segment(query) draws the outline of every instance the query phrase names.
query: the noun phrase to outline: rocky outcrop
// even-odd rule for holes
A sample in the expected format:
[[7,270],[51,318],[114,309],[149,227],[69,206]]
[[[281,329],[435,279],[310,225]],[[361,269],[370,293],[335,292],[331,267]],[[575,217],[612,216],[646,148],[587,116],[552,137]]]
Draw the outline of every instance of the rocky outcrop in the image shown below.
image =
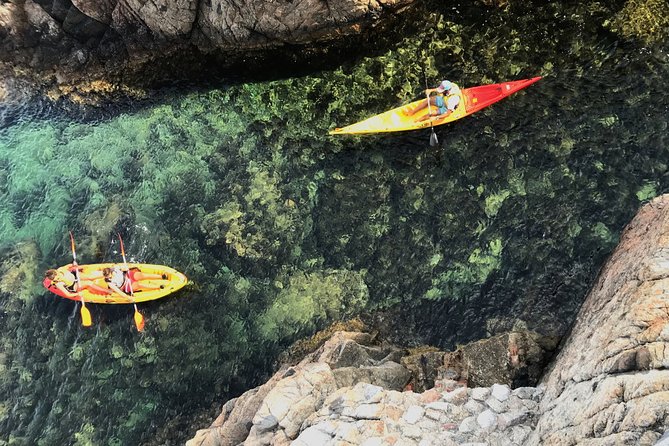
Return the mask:
[[538,382],[545,367],[552,356],[559,339],[527,331],[513,331],[460,346],[454,352],[443,352],[436,349],[415,352],[402,358],[401,363],[413,374],[409,385],[413,391],[422,392],[435,386],[437,380],[455,380],[466,384],[471,387],[488,387],[494,384],[504,384],[513,388],[534,385]]
[[[501,355],[493,364],[504,364],[503,370],[514,370],[514,365],[534,363],[535,357],[520,351],[522,361],[508,353],[521,343],[526,351],[531,334],[517,333],[479,342],[470,351],[465,345],[456,353],[445,353],[429,347],[409,351],[376,341],[374,336],[366,333],[337,331],[315,351],[293,366],[284,366],[265,384],[226,403],[220,416],[208,429],[201,430],[188,444],[192,446],[236,445],[331,444],[341,441],[359,444],[371,437],[381,442],[403,441],[407,445],[417,444],[443,430],[439,437],[443,441],[459,442],[489,437],[506,445],[529,436],[535,407],[540,391],[530,388],[511,390],[509,385],[496,385],[486,389],[468,389],[464,377],[472,370],[482,370],[481,360],[488,362],[496,355]],[[468,359],[457,364],[451,360],[453,355]],[[486,351],[483,356],[476,355],[476,351]]]
[[[159,0],[148,2],[141,0],[64,0],[56,1],[34,0],[13,0],[0,3],[0,65],[5,77],[9,74],[16,76],[39,73],[44,81],[60,84],[74,84],[73,80],[110,79],[114,74],[129,77],[133,71],[142,72],[147,79],[153,78],[160,65],[165,75],[173,75],[181,61],[207,54],[216,56],[216,65],[224,65],[232,58],[249,60],[249,51],[329,41],[357,33],[410,4],[415,0],[376,0],[372,1],[346,0],[323,1],[317,0],[268,2],[264,0],[231,1]],[[97,88],[107,88],[108,83],[102,83]]]
[[[227,403],[219,420],[187,444],[191,446],[244,445],[403,445],[412,446],[474,444],[509,445],[641,445],[666,444],[669,427],[669,318],[669,194],[647,204],[623,232],[621,242],[601,272],[558,356],[538,387],[514,387],[523,380],[530,381],[540,375],[540,364],[557,341],[531,333],[513,332],[463,346],[448,354],[428,347],[404,356],[401,350],[387,346],[373,346],[370,334],[340,332],[295,367],[283,368],[267,384]],[[510,384],[483,384],[497,379]]]
[[390,391],[365,383],[361,383],[352,388],[338,390],[325,400],[320,410],[306,419],[298,437],[292,442],[292,446],[326,446],[342,444],[361,445],[392,445],[415,446],[440,445],[445,446],[478,442],[503,446],[523,443],[532,430],[534,408],[542,392],[533,388],[519,388],[512,391],[508,386],[495,385],[490,388],[467,388],[448,380],[438,382],[438,388],[422,393]]
[[600,445],[611,444],[654,444],[669,427],[669,293],[669,196],[665,195],[644,206],[622,234],[620,244],[607,263],[584,303],[571,332],[544,383],[546,390],[540,406],[540,419],[532,439],[534,444],[566,445],[581,444]]
[[347,332],[337,332],[317,350],[307,356],[296,366],[284,366],[265,384],[225,404],[222,413],[210,428],[198,431],[196,437],[188,442],[189,446],[235,445],[239,444],[252,445],[286,444],[299,435],[302,425],[308,416],[321,409],[325,400],[341,388],[348,388],[359,382],[363,382],[389,389],[402,390],[410,377],[409,371],[398,363],[402,351],[390,345],[373,345],[373,337],[367,333]]

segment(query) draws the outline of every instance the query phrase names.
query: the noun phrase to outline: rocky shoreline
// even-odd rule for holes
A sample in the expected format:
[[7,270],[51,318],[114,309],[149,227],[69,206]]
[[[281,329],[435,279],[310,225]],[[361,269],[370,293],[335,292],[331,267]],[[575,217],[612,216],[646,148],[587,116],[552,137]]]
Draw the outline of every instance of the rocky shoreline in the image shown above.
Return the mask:
[[323,60],[322,53],[332,59],[338,47],[351,49],[356,43],[346,43],[346,38],[358,36],[390,22],[415,0],[304,2],[295,3],[254,0],[242,2],[218,1],[211,2],[162,0],[156,2],[79,0],[53,3],[28,0],[0,4],[0,99],[21,101],[32,91],[39,90],[41,94],[53,100],[65,97],[77,103],[94,103],[98,98],[116,99],[125,95],[136,98],[145,96],[144,89],[181,79],[193,81],[219,78],[222,72],[231,76],[271,70],[278,55],[284,51],[282,62],[296,58],[308,61]]
[[[669,374],[665,352],[669,335],[669,197],[664,195],[645,205],[624,231],[619,245],[599,275],[557,357],[543,375],[536,386],[513,385],[519,371],[540,370],[551,352],[550,343],[540,342],[530,334],[514,332],[461,347],[455,352],[425,351],[411,354],[407,350],[378,341],[368,333],[339,331],[296,365],[284,365],[267,383],[227,402],[217,420],[207,429],[200,430],[187,446],[242,445],[419,445],[612,445],[616,444],[653,445],[669,430]],[[487,385],[480,385],[488,380],[503,381]]]

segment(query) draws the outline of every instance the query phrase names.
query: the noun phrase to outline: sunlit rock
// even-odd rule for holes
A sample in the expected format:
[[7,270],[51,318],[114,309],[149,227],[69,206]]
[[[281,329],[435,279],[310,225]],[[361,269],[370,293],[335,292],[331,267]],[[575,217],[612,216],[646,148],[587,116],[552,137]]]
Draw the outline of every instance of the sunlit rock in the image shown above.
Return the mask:
[[669,264],[669,195],[657,198],[643,207],[621,236],[620,244],[604,268],[583,305],[570,336],[545,379],[546,391],[539,408],[540,418],[530,444],[546,444],[565,445],[600,438],[610,444],[629,441],[639,444],[653,444],[669,426],[669,375],[665,353],[666,343],[661,336],[668,321],[666,311],[669,293],[669,277],[664,270]]

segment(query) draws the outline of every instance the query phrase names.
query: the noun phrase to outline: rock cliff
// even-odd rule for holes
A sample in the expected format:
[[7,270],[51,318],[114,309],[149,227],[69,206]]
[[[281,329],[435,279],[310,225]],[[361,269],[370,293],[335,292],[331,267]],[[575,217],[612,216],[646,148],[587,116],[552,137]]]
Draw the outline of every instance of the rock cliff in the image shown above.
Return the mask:
[[619,246],[612,255],[585,301],[572,329],[551,370],[544,379],[545,391],[539,410],[540,418],[532,439],[534,444],[568,445],[577,444],[654,444],[669,427],[669,355],[667,351],[669,336],[669,195],[663,195],[644,206],[622,234]]
[[[0,3],[0,73],[4,78],[27,76],[41,80],[44,84],[73,85],[77,80],[79,89],[102,90],[109,87],[109,81],[122,76],[127,79],[141,75],[148,79],[161,76],[170,77],[185,66],[184,61],[199,59],[204,55],[211,55],[213,64],[201,69],[210,69],[236,61],[248,61],[252,56],[251,51],[295,46],[339,39],[343,36],[355,34],[382,21],[415,0],[378,0],[370,1],[348,0],[320,1],[213,0],[209,1],[185,0],[158,0],[149,2],[142,0],[13,0]],[[97,84],[82,85],[83,81],[97,79]]]
[[669,375],[666,351],[669,329],[669,194],[646,204],[622,234],[620,244],[599,275],[557,357],[537,387],[517,387],[536,380],[555,341],[529,333],[510,333],[464,346],[449,354],[432,349],[413,353],[385,344],[375,345],[373,337],[365,333],[339,332],[293,367],[284,366],[266,384],[226,403],[218,419],[188,442],[188,446],[263,445],[447,445],[478,443],[501,445],[611,445],[618,444],[651,445],[662,439],[669,426]]

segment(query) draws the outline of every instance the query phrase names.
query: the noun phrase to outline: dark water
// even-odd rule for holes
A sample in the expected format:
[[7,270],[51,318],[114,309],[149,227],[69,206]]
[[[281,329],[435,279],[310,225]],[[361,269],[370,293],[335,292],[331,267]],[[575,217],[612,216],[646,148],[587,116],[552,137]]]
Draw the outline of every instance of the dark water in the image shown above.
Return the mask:
[[[500,10],[479,5],[426,5],[396,31],[419,29],[386,46],[354,54],[339,67],[298,77],[220,87],[199,91],[165,91],[150,103],[108,114],[95,121],[63,119],[56,108],[45,112],[27,107],[0,134],[0,273],[0,444],[80,445],[179,444],[213,419],[221,402],[262,381],[283,346],[330,323],[363,314],[395,338],[447,347],[513,328],[528,328],[550,334],[564,334],[603,261],[616,244],[620,232],[642,203],[667,190],[667,125],[669,61],[666,38],[652,43],[610,31],[623,5],[537,3]],[[187,274],[192,283],[182,292],[141,307],[148,324],[144,334],[134,332],[130,307],[92,307],[95,328],[80,328],[77,306],[44,293],[40,287],[42,269],[69,262],[68,228],[76,234],[80,261],[119,261],[117,232],[121,233],[133,260],[170,265]],[[406,102],[445,76],[465,87],[538,75],[545,78],[526,90],[464,120],[437,128],[440,147],[429,147],[429,131],[362,137],[329,138],[326,131]]]

